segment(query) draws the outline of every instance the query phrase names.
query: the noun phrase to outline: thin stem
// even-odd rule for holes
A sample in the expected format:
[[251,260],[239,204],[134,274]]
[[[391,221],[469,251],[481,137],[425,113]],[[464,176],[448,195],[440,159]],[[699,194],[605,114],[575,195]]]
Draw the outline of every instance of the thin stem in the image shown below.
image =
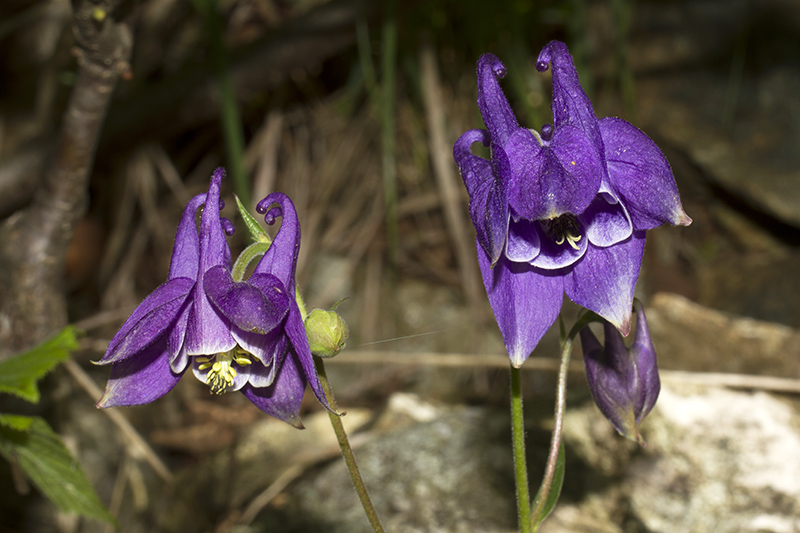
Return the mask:
[[521,533],[531,533],[530,498],[527,472],[522,394],[521,390],[521,374],[520,369],[511,366],[511,402],[512,438],[515,472],[515,479],[520,529]]
[[340,417],[333,412],[338,410],[326,373],[323,360],[314,355],[315,368],[327,399],[333,411],[329,411],[328,414],[353,483],[356,491],[372,528],[375,533],[383,533],[384,529],[369,496],[367,489],[360,474],[358,466]]
[[224,27],[224,21],[217,9],[217,3],[211,0],[194,0],[195,6],[204,18],[205,28],[210,39],[211,54],[220,93],[221,115],[221,122],[228,159],[228,165],[237,194],[245,205],[250,205],[250,186],[243,166],[244,152],[244,138],[243,127],[236,97],[233,79],[229,68],[227,53],[223,39]]
[[552,485],[562,439],[563,423],[566,401],[566,386],[573,340],[574,336],[572,331],[562,342],[561,364],[559,371],[557,393],[554,420],[554,425],[549,453],[544,476],[539,491],[539,495],[532,510],[531,515],[537,523],[541,521],[541,515],[548,498]]

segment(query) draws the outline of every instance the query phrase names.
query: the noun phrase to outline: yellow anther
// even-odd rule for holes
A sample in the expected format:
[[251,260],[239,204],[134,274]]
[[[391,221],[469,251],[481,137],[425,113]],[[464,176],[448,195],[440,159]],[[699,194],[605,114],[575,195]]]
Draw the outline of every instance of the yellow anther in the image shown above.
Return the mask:
[[240,366],[245,366],[252,363],[251,354],[237,346],[236,348],[227,352],[217,354],[210,356],[203,356],[196,358],[199,364],[198,369],[202,371],[208,369],[206,380],[206,384],[210,386],[212,394],[222,394],[226,392],[234,385],[237,372],[233,365],[235,363]]

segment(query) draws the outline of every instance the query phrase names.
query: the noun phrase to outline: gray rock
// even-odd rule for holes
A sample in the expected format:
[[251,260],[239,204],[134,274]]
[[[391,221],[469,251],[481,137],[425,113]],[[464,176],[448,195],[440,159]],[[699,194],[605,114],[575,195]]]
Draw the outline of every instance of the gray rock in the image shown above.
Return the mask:
[[[667,385],[663,388],[656,407],[642,428],[648,446],[642,449],[622,439],[603,421],[605,428],[599,426],[599,413],[592,404],[568,411],[565,424],[566,445],[587,469],[585,475],[614,480],[602,489],[590,492],[579,502],[560,505],[542,529],[542,533],[593,531],[649,531],[665,533],[713,532],[718,533],[749,531],[768,533],[800,532],[800,402],[761,392],[749,393],[709,387]],[[567,463],[567,476],[574,475]]]
[[730,84],[727,74],[703,72],[670,77],[666,76],[642,81],[637,87],[643,97],[640,102],[642,127],[652,135],[665,140],[674,147],[686,153],[703,172],[705,177],[758,210],[794,227],[800,227],[800,158],[797,151],[800,135],[797,125],[800,109],[794,96],[800,88],[800,69],[778,66],[759,79],[742,79],[739,100],[748,104],[739,112],[732,111]]
[[[361,447],[357,453],[360,469],[387,531],[459,533],[489,532],[509,532],[517,529],[508,417],[487,409],[466,407],[436,408],[402,394],[392,397],[383,422],[379,421],[377,430],[384,433]],[[371,531],[342,462],[335,461],[316,476],[298,485],[290,494],[292,503],[284,514],[294,523],[287,528],[285,520],[282,531],[325,531],[331,533],[358,533]],[[404,425],[399,419],[419,417],[424,418]]]
[[646,303],[646,312],[654,344],[658,352],[660,368],[712,372],[729,372],[786,377],[800,376],[800,334],[797,330],[783,325],[741,317],[707,308],[675,294],[659,293]]

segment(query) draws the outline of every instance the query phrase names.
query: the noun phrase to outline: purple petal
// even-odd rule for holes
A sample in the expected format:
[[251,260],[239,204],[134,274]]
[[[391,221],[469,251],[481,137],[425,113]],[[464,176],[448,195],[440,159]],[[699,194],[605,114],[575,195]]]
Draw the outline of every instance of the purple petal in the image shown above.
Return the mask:
[[629,238],[633,230],[631,220],[625,207],[618,199],[614,193],[603,184],[599,193],[584,213],[579,218],[586,228],[586,235],[592,244],[599,247],[606,247],[614,245]]
[[[471,153],[470,148],[473,143],[480,141],[488,146],[490,138],[485,130],[470,130],[460,137],[454,146],[454,157],[458,165],[470,198],[470,216],[476,230],[477,238],[486,252],[496,262],[503,250],[506,239],[509,214],[504,185],[500,176],[495,175],[495,169],[492,163]],[[508,169],[507,158],[493,145],[493,152],[496,156],[494,162],[503,170]]]
[[639,379],[639,388],[636,400],[635,410],[637,423],[641,422],[654,407],[660,391],[660,380],[658,370],[656,352],[651,339],[643,307],[638,299],[633,302],[637,315],[636,326],[633,345],[630,350],[633,358],[636,362]]
[[590,101],[580,85],[578,75],[566,45],[562,42],[552,41],[543,48],[537,60],[536,68],[541,72],[547,70],[548,65],[552,65],[552,81],[553,85],[552,106],[554,121],[553,125],[556,131],[567,125],[573,125],[583,132],[596,151],[602,155],[602,140],[597,119]]
[[249,384],[242,389],[242,393],[256,406],[263,411],[298,428],[303,428],[300,418],[300,410],[306,383],[305,373],[301,368],[295,357],[289,356],[284,358],[283,362],[278,370],[278,374],[272,385],[267,388],[259,388]]
[[667,222],[676,225],[689,225],[691,221],[682,208],[678,192],[670,166],[663,154],[656,144],[637,128],[622,119],[614,118],[603,118],[599,122],[604,144],[610,181],[614,188],[618,192],[629,211],[634,227],[639,230],[651,229]]
[[246,282],[234,282],[230,272],[226,267],[219,265],[204,273],[204,288],[210,300],[223,315],[240,329],[249,332],[264,334],[273,330],[281,323],[288,311],[290,300],[279,279],[269,274],[255,274]]
[[181,311],[169,333],[167,346],[170,357],[170,366],[173,372],[182,374],[188,366],[189,358],[185,341],[188,319],[190,313],[191,305],[186,305]]
[[585,135],[576,127],[566,126],[555,131],[551,144],[543,149],[533,135],[526,130],[519,130],[513,134],[504,148],[511,165],[509,203],[518,215],[531,220],[551,219],[565,213],[579,214],[583,212],[596,195],[601,183],[602,170],[601,161],[596,151]]
[[471,146],[477,142],[481,142],[484,146],[489,147],[491,143],[491,138],[486,130],[474,129],[466,132],[458,138],[454,146],[454,158],[458,167],[470,198],[474,196],[479,185],[487,181],[492,181],[495,179],[490,161],[471,153]]
[[186,278],[175,278],[168,281],[157,288],[136,308],[112,339],[104,356],[100,361],[101,364],[114,363],[130,357],[155,341],[170,327],[186,301],[191,290],[194,285],[194,280]]
[[547,149],[543,148],[530,130],[519,128],[509,138],[503,149],[509,162],[510,174],[508,181],[508,203],[519,217],[531,220],[542,218],[545,210],[543,206],[544,199],[541,190],[543,178],[546,172],[549,154]]
[[540,238],[538,228],[539,222],[522,219],[516,222],[512,220],[509,222],[508,233],[505,256],[511,261],[529,263],[539,255],[541,248]]
[[199,239],[200,243],[200,272],[205,272],[215,265],[226,264],[226,255],[230,253],[223,229],[219,211],[220,201],[220,190],[221,182],[225,175],[225,168],[219,167],[214,172],[211,179],[206,201],[201,218]]
[[183,277],[197,279],[199,263],[199,239],[196,221],[196,211],[206,200],[206,194],[199,194],[190,200],[183,212],[176,234],[169,271],[168,279]]
[[590,246],[581,261],[574,265],[572,272],[564,277],[564,289],[568,297],[574,302],[596,313],[610,322],[625,335],[629,334],[634,289],[638,276],[645,243],[645,231],[634,231],[630,239],[616,245],[606,248]]
[[205,292],[200,286],[196,286],[193,292],[192,306],[189,311],[186,333],[184,344],[188,355],[211,355],[226,352],[234,348],[236,343],[230,332],[230,323],[214,309],[207,297]]
[[258,213],[268,213],[264,220],[269,224],[274,224],[274,210],[267,212],[267,208],[277,202],[282,220],[280,228],[271,245],[256,267],[254,272],[261,274],[271,274],[279,279],[287,290],[293,291],[290,297],[294,300],[294,278],[300,243],[300,227],[295,208],[291,200],[285,195],[281,193],[272,193],[259,202],[257,206]]
[[506,70],[503,64],[495,55],[488,53],[481,56],[478,62],[477,73],[478,95],[478,104],[483,121],[490,133],[493,141],[500,146],[504,146],[508,138],[519,126],[512,110],[499,84],[498,80],[505,76]]
[[163,396],[173,388],[183,374],[171,372],[169,364],[169,357],[166,347],[166,341],[162,340],[139,353],[134,357],[119,361],[112,365],[109,379],[103,396],[97,404],[98,408],[147,404]]
[[213,308],[205,292],[203,279],[206,272],[213,267],[219,265],[228,265],[230,253],[221,222],[219,210],[221,181],[225,175],[225,170],[221,167],[214,171],[210,184],[206,202],[201,218],[200,229],[200,266],[198,279],[192,297],[192,307],[189,314],[185,341],[187,353],[191,355],[209,355],[227,351],[233,348],[236,344],[230,333],[230,325]]
[[274,362],[288,350],[288,340],[282,328],[277,328],[265,335],[258,334],[244,331],[234,327],[231,331],[238,344],[246,351],[253,355],[259,362],[258,364],[263,367],[274,367]]
[[272,364],[266,365],[256,363],[251,366],[249,379],[248,383],[253,387],[258,388],[266,388],[272,385],[277,374],[276,370],[283,364],[283,357],[272,360]]
[[491,266],[488,258],[478,244],[478,254],[479,264],[487,294],[506,347],[512,365],[518,369],[529,356],[544,334],[555,321],[561,308],[563,293],[562,277],[532,267],[524,263],[514,263],[502,257],[495,266]]

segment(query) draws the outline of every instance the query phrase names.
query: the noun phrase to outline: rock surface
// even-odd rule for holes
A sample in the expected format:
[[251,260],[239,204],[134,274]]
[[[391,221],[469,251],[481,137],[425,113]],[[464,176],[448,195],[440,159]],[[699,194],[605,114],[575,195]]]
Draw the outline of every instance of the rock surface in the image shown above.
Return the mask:
[[579,502],[558,507],[542,532],[647,531],[673,533],[758,531],[764,533],[800,532],[800,419],[800,402],[795,398],[783,398],[762,392],[749,393],[715,388],[671,385],[663,388],[658,404],[642,428],[648,445],[643,451],[596,426],[598,414],[592,405],[569,411],[565,425],[567,443],[588,468],[591,479],[616,479],[615,483],[591,494]]

